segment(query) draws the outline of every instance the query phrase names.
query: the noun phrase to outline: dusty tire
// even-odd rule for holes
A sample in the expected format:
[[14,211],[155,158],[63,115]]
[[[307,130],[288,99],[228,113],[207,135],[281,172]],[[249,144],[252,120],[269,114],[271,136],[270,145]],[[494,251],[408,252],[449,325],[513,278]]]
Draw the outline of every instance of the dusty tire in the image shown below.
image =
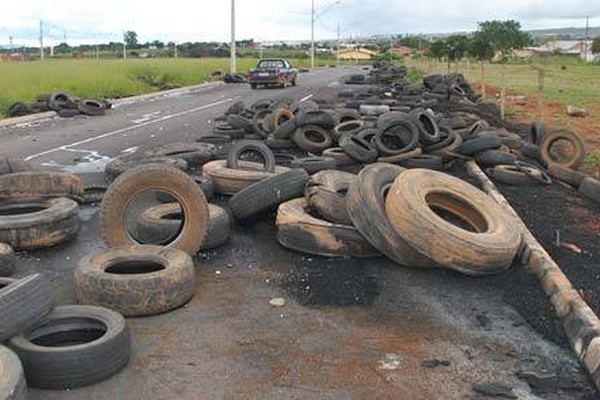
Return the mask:
[[16,257],[13,248],[9,245],[5,243],[0,243],[0,277],[4,277],[9,276],[14,272],[14,268]]
[[165,166],[170,166],[184,171],[188,169],[188,165],[186,161],[182,159],[174,157],[168,157],[160,156],[145,158],[135,154],[131,156],[117,157],[107,164],[104,171],[107,182],[112,182],[119,176],[126,171],[141,165],[158,164]]
[[107,379],[127,365],[131,350],[131,340],[129,330],[122,315],[101,307],[72,305],[57,307],[45,318],[33,327],[9,340],[9,347],[16,352],[22,362],[28,386],[44,389],[69,389],[85,386]]
[[550,164],[548,167],[548,171],[553,177],[574,187],[574,188],[578,188],[587,176],[585,173],[567,168],[561,166],[557,164]]
[[583,195],[599,203],[600,203],[600,182],[596,179],[590,177],[586,177],[582,182],[579,187],[578,191]]
[[415,109],[408,114],[418,129],[419,131],[420,142],[424,144],[432,144],[436,143],[440,141],[440,130],[435,120],[430,113],[422,109]]
[[109,184],[93,184],[87,185],[87,183],[84,187],[83,198],[82,196],[81,203],[84,204],[95,204],[101,202],[108,188]]
[[315,125],[320,127],[326,130],[330,130],[334,128],[336,121],[335,117],[330,113],[326,111],[322,110],[307,110],[302,112],[297,116],[296,121],[296,126],[300,128],[307,125]]
[[297,147],[294,141],[293,140],[285,139],[276,139],[270,135],[265,141],[265,145],[271,149],[277,150],[286,149],[296,148]]
[[31,171],[2,175],[0,177],[0,199],[13,198],[27,198],[68,197],[78,200],[82,200],[84,189],[84,184],[82,180],[73,174],[54,172]]
[[216,153],[216,148],[212,144],[193,142],[181,142],[179,143],[170,143],[148,151],[144,154],[148,157],[154,157],[158,156],[169,157],[175,157],[186,161],[189,169],[196,169],[212,159]]
[[394,156],[380,157],[377,160],[378,163],[385,163],[394,164],[399,163],[412,158],[419,156],[421,156],[423,152],[421,148],[419,147],[405,153],[399,154]]
[[277,216],[277,237],[280,244],[287,248],[305,253],[330,257],[352,257],[365,258],[378,256],[381,254],[369,244],[356,228],[350,226],[335,224],[316,218],[307,213],[309,205],[305,198],[288,201],[279,206]]
[[78,303],[105,307],[116,311],[127,317],[151,315],[168,312],[183,305],[193,297],[195,286],[195,273],[193,261],[188,254],[180,250],[158,246],[142,245],[144,246],[123,246],[87,256],[80,260],[75,271],[75,280]]
[[[405,153],[415,149],[418,145],[419,141],[419,131],[411,121],[407,119],[408,120],[397,120],[395,125],[384,131],[382,130],[377,133],[373,139],[373,144],[381,156],[393,156]],[[401,144],[398,146],[392,147],[388,140],[394,139]]]
[[346,193],[356,180],[357,176],[351,173],[334,170],[325,170],[312,175],[308,181],[305,191],[305,196],[310,205],[321,217],[330,222],[352,226],[352,221],[346,209]]
[[106,111],[106,106],[104,103],[93,100],[83,100],[78,103],[77,108],[81,113],[87,115],[92,116],[96,116],[105,115]]
[[331,158],[335,159],[337,167],[347,166],[356,164],[356,161],[346,154],[342,148],[337,147],[333,147],[323,151],[322,156]]
[[23,330],[31,326],[51,311],[54,305],[53,289],[47,279],[39,273],[35,273],[24,277],[20,279],[4,278],[0,278],[0,319],[2,323],[0,326],[0,343],[19,333]]
[[398,234],[389,221],[385,211],[385,191],[405,169],[397,166],[383,163],[376,163],[368,166],[359,173],[355,183],[350,188],[346,197],[346,209],[353,224],[374,247],[392,260],[402,265],[412,267],[429,267],[434,266],[435,262],[420,253],[416,250]]
[[481,165],[485,166],[508,165],[513,165],[519,159],[513,154],[497,150],[487,150],[477,154],[475,158],[476,162]]
[[[482,275],[499,273],[509,268],[521,244],[521,234],[517,227],[513,225],[503,209],[480,190],[461,180],[440,172],[414,169],[406,171],[398,176],[391,187],[386,202],[386,214],[397,233],[413,248],[442,266],[470,275]],[[434,212],[433,208],[447,212],[462,220],[469,226],[469,231],[447,221]]]
[[[262,170],[263,166],[259,163],[239,161],[240,169],[234,169],[226,167],[226,160],[215,160],[204,165],[202,171],[204,177],[212,180],[215,193],[228,195],[232,195],[236,193],[255,182],[264,179],[273,175],[273,173],[269,173]],[[290,168],[276,166],[274,174],[286,172]]]
[[[543,161],[547,165],[553,164],[558,164],[563,167],[572,169],[576,169],[580,166],[584,159],[586,154],[584,140],[578,135],[570,131],[557,131],[546,134],[542,139],[540,145],[541,156]],[[552,147],[558,140],[563,140],[568,142],[574,147],[574,154],[569,158],[562,160],[557,160],[552,157]]]
[[501,147],[502,143],[501,139],[495,136],[486,136],[488,137],[477,138],[471,139],[464,142],[453,151],[456,153],[468,157],[472,157],[481,152],[488,150],[497,149]]
[[437,143],[433,145],[427,146],[424,153],[437,155],[444,156],[455,151],[463,142],[462,136],[456,131],[451,130],[447,132],[447,136]]
[[196,254],[201,247],[206,235],[208,224],[208,207],[205,196],[202,191],[192,178],[183,172],[171,167],[150,164],[150,165],[136,167],[124,173],[110,186],[103,199],[100,216],[102,237],[107,244],[111,246],[130,244],[139,244],[128,232],[125,219],[128,206],[139,194],[150,190],[163,191],[174,197],[181,206],[184,212],[185,218],[178,236],[165,246],[179,249],[191,254]]
[[542,184],[551,184],[552,182],[551,178],[544,172],[535,167],[524,164],[524,163],[517,162],[512,165],[498,165],[493,168],[488,168],[485,172],[489,175],[496,181],[509,185],[528,186]]
[[347,135],[352,136],[358,133],[363,128],[365,124],[363,120],[360,120],[350,120],[337,124],[333,129],[333,136],[337,141],[343,136]]
[[416,168],[422,168],[431,170],[435,170],[439,171],[445,169],[445,166],[442,157],[436,155],[428,154],[422,154],[397,162],[400,166],[411,169]]
[[76,236],[80,228],[80,222],[78,214],[78,206],[75,201],[65,198],[55,199],[31,199],[19,201],[0,202],[0,237],[0,241],[8,244],[17,250],[33,249],[50,247],[72,239]]
[[[166,203],[146,209],[138,217],[136,230],[139,237],[142,242],[151,244],[159,242],[164,238],[176,235],[181,225],[181,208],[178,203]],[[231,221],[228,213],[223,208],[209,203],[209,225],[206,237],[200,250],[208,250],[220,246],[228,240],[231,232]]]
[[249,152],[258,153],[264,161],[264,165],[263,172],[273,173],[276,165],[275,158],[271,149],[260,141],[248,140],[243,140],[234,144],[229,151],[227,158],[227,167],[233,169],[239,169],[239,159],[242,153]]
[[26,400],[27,396],[27,386],[24,373],[21,362],[16,354],[8,348],[0,345],[0,394],[3,400]]
[[320,153],[331,146],[333,142],[331,134],[324,129],[316,125],[306,125],[296,129],[292,138],[299,148],[310,153]]
[[257,182],[245,188],[234,195],[229,202],[229,206],[234,216],[238,220],[243,220],[263,211],[273,208],[282,203],[291,199],[302,196],[307,181],[309,177],[307,172],[302,169],[292,169],[292,170],[273,176]]
[[328,169],[332,169],[336,167],[337,163],[335,159],[327,157],[308,157],[304,158],[300,158],[293,160],[290,164],[292,168],[301,168],[305,170],[310,174],[313,174],[322,170]]

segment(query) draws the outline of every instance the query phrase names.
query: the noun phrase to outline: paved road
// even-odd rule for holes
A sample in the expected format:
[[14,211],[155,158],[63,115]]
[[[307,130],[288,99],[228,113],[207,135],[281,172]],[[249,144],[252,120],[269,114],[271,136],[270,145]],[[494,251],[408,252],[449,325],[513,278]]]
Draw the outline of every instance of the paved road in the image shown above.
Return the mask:
[[[519,275],[513,270],[496,277],[473,279],[448,271],[403,269],[383,258],[368,260],[330,260],[291,252],[277,245],[273,213],[250,224],[235,226],[235,234],[225,246],[196,256],[197,284],[195,297],[184,307],[162,315],[127,320],[133,334],[133,355],[127,368],[103,383],[66,392],[31,390],[31,399],[222,399],[485,399],[473,390],[474,385],[486,384],[494,390],[506,385],[521,399],[592,399],[595,395],[570,350],[544,339],[507,300]],[[336,80],[349,71],[331,69],[301,75],[301,86],[284,90],[251,90],[245,86],[225,86],[201,89],[188,93],[121,105],[103,117],[45,121],[31,125],[0,129],[0,149],[46,166],[86,172],[100,168],[106,160],[132,148],[194,138],[211,132],[210,120],[239,98],[249,103],[260,98],[285,95],[297,99],[323,95],[339,86]],[[82,256],[106,248],[99,236],[98,206],[83,206],[79,212],[83,222],[79,236],[72,242],[51,249],[19,253],[17,275],[41,270],[55,283],[59,304],[75,303],[73,270]],[[535,281],[527,288],[533,297],[548,303]],[[274,308],[268,304],[271,297],[285,297],[285,307]],[[226,204],[224,197],[215,201]]]
[[[348,69],[338,69],[332,68],[301,74],[298,86],[284,89],[265,89],[253,90],[247,85],[232,85],[210,86],[192,91],[163,96],[141,101],[121,104],[102,117],[84,117],[72,119],[53,118],[45,121],[0,129],[0,151],[32,161],[42,166],[67,166],[106,159],[117,155],[124,150],[139,146],[152,147],[168,142],[189,140],[211,132],[211,120],[222,113],[233,102],[242,99],[249,104],[255,100],[280,96],[290,97],[297,100],[313,98],[328,87],[338,85],[338,78],[349,73]],[[101,168],[104,163],[98,162],[91,165],[84,164],[79,166],[78,171],[83,171],[86,167]]]

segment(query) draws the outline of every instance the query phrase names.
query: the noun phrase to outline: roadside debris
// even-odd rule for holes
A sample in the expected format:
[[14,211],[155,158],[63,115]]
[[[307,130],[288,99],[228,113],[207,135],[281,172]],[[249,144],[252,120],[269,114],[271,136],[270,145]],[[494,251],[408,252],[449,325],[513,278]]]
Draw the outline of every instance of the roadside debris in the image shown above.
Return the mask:
[[567,105],[567,113],[569,116],[576,117],[585,117],[589,114],[588,113],[586,109],[580,108],[573,106],[569,105],[568,107]]
[[53,92],[46,94],[39,94],[33,103],[16,102],[9,107],[8,113],[9,117],[13,117],[22,116],[35,113],[49,111],[55,111],[60,117],[67,118],[71,118],[80,115],[96,116],[105,114],[107,109],[112,108],[112,104],[105,100],[82,99],[74,96],[66,92]]

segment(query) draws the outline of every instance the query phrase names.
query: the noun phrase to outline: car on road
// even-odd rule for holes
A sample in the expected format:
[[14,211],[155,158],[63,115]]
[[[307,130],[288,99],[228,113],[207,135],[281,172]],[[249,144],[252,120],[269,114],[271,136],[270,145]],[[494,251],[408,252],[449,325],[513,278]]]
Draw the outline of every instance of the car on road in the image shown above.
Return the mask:
[[277,86],[283,88],[288,84],[295,86],[297,81],[298,70],[291,65],[286,59],[280,58],[260,59],[256,67],[247,74],[247,80],[253,90],[259,85],[270,86]]

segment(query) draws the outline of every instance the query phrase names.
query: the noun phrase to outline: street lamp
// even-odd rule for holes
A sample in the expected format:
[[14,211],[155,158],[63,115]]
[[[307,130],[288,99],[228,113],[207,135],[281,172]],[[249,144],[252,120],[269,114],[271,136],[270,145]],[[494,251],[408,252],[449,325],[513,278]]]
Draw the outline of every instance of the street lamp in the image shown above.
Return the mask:
[[[315,9],[315,0],[312,0],[311,17],[311,52],[310,50],[311,56],[311,69],[315,69],[315,28],[314,30],[316,16]],[[340,4],[342,0],[336,0],[330,4],[320,12],[320,16],[335,5]]]

